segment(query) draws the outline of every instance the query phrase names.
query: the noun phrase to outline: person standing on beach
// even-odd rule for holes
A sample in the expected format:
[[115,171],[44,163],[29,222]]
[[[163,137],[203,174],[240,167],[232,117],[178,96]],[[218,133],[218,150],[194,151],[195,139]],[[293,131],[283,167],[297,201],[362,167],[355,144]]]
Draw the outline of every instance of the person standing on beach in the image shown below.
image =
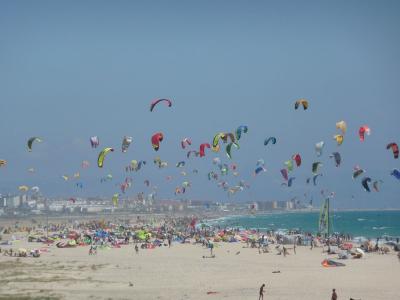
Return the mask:
[[337,300],[338,299],[337,296],[335,289],[333,289],[332,292],[331,300]]
[[210,239],[209,244],[209,245],[211,257],[213,256],[213,251],[214,245],[212,241]]
[[172,239],[171,235],[169,235],[168,238],[168,243],[169,249],[171,247]]
[[261,288],[260,286],[259,295],[259,300],[263,300],[264,299],[263,295],[264,297],[264,290],[265,284],[262,284]]
[[288,253],[287,249],[284,245],[283,248],[283,254],[285,258]]

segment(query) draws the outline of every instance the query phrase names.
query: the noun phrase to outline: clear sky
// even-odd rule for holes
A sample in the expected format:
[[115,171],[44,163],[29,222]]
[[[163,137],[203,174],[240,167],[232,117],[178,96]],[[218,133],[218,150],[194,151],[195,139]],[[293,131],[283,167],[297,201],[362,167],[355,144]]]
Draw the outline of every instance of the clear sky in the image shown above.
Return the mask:
[[[127,195],[150,191],[142,184],[145,179],[158,186],[158,195],[162,198],[176,198],[173,190],[185,180],[191,180],[192,186],[182,198],[237,201],[242,200],[286,200],[296,196],[302,200],[306,191],[318,204],[320,189],[336,191],[335,206],[350,208],[379,207],[400,207],[400,182],[389,175],[392,168],[400,168],[400,164],[385,147],[388,142],[394,141],[400,144],[398,117],[400,110],[400,1],[98,1],[0,1],[0,159],[8,160],[8,165],[0,169],[0,193],[18,192],[18,185],[39,186],[43,194],[57,196],[102,195],[109,196],[120,190],[115,185],[125,179],[124,167],[132,159],[147,160],[148,164],[141,172],[129,174],[134,182]],[[224,179],[232,186],[244,178],[252,187],[230,198],[207,177],[207,173],[214,168],[210,160],[217,156],[228,162],[224,152],[216,154],[208,152],[206,158],[189,160],[185,169],[189,175],[184,178],[174,166],[176,162],[185,159],[186,152],[180,149],[179,142],[183,137],[190,137],[197,151],[200,143],[211,142],[214,133],[234,131],[241,124],[249,125],[249,132],[241,138],[240,150],[233,149],[233,162],[238,163],[239,177],[228,176]],[[283,162],[297,152],[303,156],[303,165],[292,173],[296,178],[292,188],[282,187],[280,172]],[[351,180],[352,168],[357,164],[361,166],[373,180],[382,179],[381,192],[365,193],[359,180]],[[98,134],[101,147],[115,147],[117,151],[107,156],[103,170],[95,167],[99,149],[90,149],[89,138]],[[322,174],[317,187],[305,185],[305,179],[311,175],[311,163],[317,160],[323,161]],[[348,132],[342,146],[337,147],[332,137],[336,132],[335,123],[341,120],[348,122]],[[149,102],[158,97],[173,99],[173,107],[158,106],[153,113],[149,113]],[[151,147],[150,135],[161,130],[165,137],[157,154]],[[79,170],[84,188],[79,191],[75,186],[76,181],[62,181],[61,174],[71,175]],[[358,127],[367,123],[372,131],[363,144],[358,140]],[[26,140],[33,135],[44,139],[30,154],[26,148]],[[306,97],[310,103],[309,111],[294,110],[294,100]],[[123,135],[131,135],[135,140],[126,154],[120,152]],[[265,159],[267,172],[253,178],[256,161],[261,158]],[[169,168],[157,170],[151,161],[157,155],[169,162]],[[328,156],[334,151],[340,151],[344,163],[338,169]],[[324,155],[317,159],[313,145],[321,140],[325,141]],[[264,148],[263,141],[267,136],[277,136],[278,144]],[[101,184],[99,179],[109,173],[113,174],[114,181]],[[90,160],[90,169],[81,170],[81,160]],[[37,171],[33,175],[26,170],[32,167]],[[169,183],[164,178],[169,175],[174,177]],[[199,174],[192,175],[193,168],[199,169]]]

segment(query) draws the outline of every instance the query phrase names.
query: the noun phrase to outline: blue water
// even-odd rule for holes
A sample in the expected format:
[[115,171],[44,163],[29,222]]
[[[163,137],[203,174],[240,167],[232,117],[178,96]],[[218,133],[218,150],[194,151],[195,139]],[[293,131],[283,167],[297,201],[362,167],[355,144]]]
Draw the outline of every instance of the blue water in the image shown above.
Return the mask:
[[[350,234],[353,236],[373,237],[380,237],[386,235],[396,237],[400,237],[400,211],[346,211],[342,212],[333,212],[333,231],[336,232]],[[305,232],[317,233],[318,229],[319,212],[296,212],[294,213],[279,213],[251,216],[235,216],[218,219],[211,222],[220,226],[250,228],[258,228],[268,230],[291,229],[297,228]]]

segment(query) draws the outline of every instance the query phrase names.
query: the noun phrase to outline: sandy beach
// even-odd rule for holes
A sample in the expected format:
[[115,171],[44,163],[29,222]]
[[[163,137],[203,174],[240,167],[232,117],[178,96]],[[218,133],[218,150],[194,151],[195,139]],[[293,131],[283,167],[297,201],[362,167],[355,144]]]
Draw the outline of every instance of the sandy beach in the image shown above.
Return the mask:
[[[2,249],[12,248],[43,249],[40,258],[24,257],[11,257],[0,255],[0,299],[61,299],[254,299],[258,299],[258,290],[262,283],[266,284],[265,299],[330,299],[331,289],[336,288],[340,299],[399,299],[398,280],[400,276],[400,264],[394,251],[384,255],[374,253],[368,254],[362,259],[344,259],[345,267],[325,268],[321,266],[321,261],[329,256],[319,248],[297,247],[295,255],[291,248],[288,256],[278,255],[272,245],[269,253],[259,254],[258,249],[247,248],[245,243],[215,243],[215,258],[202,258],[210,256],[210,250],[200,245],[173,243],[171,248],[163,246],[152,249],[139,249],[139,255],[135,253],[133,244],[114,248],[99,249],[97,255],[88,256],[89,246],[61,249],[53,244],[49,246],[42,243],[29,243],[23,239],[13,242],[13,246],[1,246]],[[329,258],[337,258],[334,254]],[[5,234],[2,239],[8,238]]]

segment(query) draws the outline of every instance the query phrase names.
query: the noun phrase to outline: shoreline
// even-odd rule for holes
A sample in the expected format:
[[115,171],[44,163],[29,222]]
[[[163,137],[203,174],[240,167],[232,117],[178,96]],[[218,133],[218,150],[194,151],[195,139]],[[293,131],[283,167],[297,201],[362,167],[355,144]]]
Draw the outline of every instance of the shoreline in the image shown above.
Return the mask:
[[[320,211],[293,211],[289,212],[283,211],[279,212],[267,212],[252,214],[235,214],[220,216],[220,217],[203,220],[206,225],[211,226],[225,228],[235,228],[265,231],[280,232],[297,231],[303,234],[311,233],[312,234],[318,234],[318,224],[316,220],[315,225],[310,228],[310,223],[301,223],[305,220],[301,217],[298,224],[289,221],[292,215],[300,216],[310,214],[317,220]],[[399,211],[400,210],[367,210],[347,210],[345,211],[334,211],[333,216],[334,220],[333,225],[332,234],[345,235],[350,235],[355,238],[368,239],[378,239],[376,238],[395,239],[400,237],[400,233],[397,226],[397,222],[389,225],[384,222],[381,216],[381,220],[374,224],[364,222],[371,216],[363,216],[362,212],[371,213],[375,213]],[[350,215],[346,218],[347,213],[360,213],[360,215]],[[280,215],[285,219],[278,221],[276,217]],[[344,226],[337,225],[342,223],[340,220],[344,220]],[[349,223],[349,220],[354,223]],[[397,219],[397,215],[394,217]]]
[[[308,232],[315,234],[318,231],[316,223],[314,228],[301,223],[293,225],[281,226],[279,224],[251,226],[241,225],[217,224],[227,221],[244,218],[245,219],[260,218],[269,216],[273,217],[284,215],[289,218],[292,215],[302,215],[311,214],[314,216],[319,213],[319,209],[308,210],[295,210],[265,211],[253,213],[247,212],[243,212],[236,213],[223,211],[219,212],[217,211],[201,211],[188,214],[182,212],[149,214],[148,213],[89,215],[56,215],[47,217],[43,215],[32,217],[24,217],[4,218],[0,217],[0,226],[7,224],[16,224],[23,226],[29,223],[44,224],[47,222],[52,223],[60,223],[71,224],[77,221],[86,221],[101,220],[117,222],[131,221],[136,221],[152,223],[165,218],[171,218],[188,217],[197,219],[198,224],[203,223],[207,225],[226,227],[236,227],[247,228],[265,231],[277,231],[281,230],[286,231],[295,230],[299,230],[303,233]],[[381,233],[378,231],[396,227],[388,227],[384,224],[378,224],[371,226],[370,232],[374,234],[360,234],[355,230],[337,230],[334,225],[333,232],[349,234],[353,236],[370,238],[393,237],[398,237],[400,234],[392,234],[384,232]],[[358,213],[367,212],[365,213],[376,212],[389,212],[400,211],[399,209],[358,209],[354,210],[347,209],[345,210],[334,210],[333,213],[350,213],[354,212]],[[364,222],[363,216],[358,218]],[[393,229],[388,230],[393,232]]]

